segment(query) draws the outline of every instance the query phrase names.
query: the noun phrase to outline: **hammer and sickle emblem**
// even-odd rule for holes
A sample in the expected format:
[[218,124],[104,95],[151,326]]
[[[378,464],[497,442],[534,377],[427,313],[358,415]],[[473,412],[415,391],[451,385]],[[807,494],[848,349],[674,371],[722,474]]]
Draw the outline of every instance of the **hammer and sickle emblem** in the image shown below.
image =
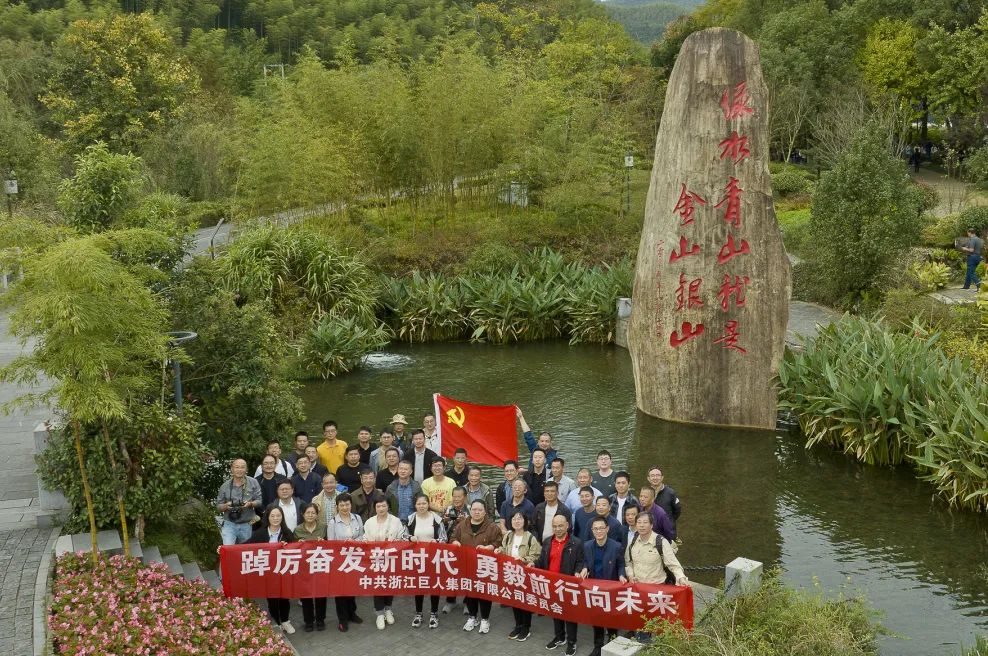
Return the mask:
[[448,423],[452,423],[462,429],[465,421],[465,413],[460,406],[453,407],[446,412]]

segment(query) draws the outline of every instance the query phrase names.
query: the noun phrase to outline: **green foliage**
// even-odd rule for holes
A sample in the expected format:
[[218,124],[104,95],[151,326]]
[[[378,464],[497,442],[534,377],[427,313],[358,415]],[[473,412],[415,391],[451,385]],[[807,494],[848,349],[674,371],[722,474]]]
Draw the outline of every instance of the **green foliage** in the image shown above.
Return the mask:
[[657,41],[661,37],[669,23],[686,13],[686,9],[680,5],[667,2],[654,2],[625,5],[609,1],[606,6],[609,16],[622,25],[631,37],[642,43],[647,44]]
[[968,156],[964,165],[964,169],[966,177],[970,182],[983,185],[988,183],[988,145],[983,145]]
[[909,182],[901,162],[889,154],[882,137],[869,129],[855,139],[834,169],[825,174],[814,196],[810,224],[810,231],[813,243],[812,259],[819,264],[825,276],[821,282],[825,296],[836,302],[852,303],[875,284],[876,275],[890,264],[909,246],[918,239],[920,228],[919,200],[915,189]]
[[219,458],[243,457],[262,452],[269,436],[285,434],[303,419],[303,406],[296,394],[299,385],[290,381],[286,361],[292,351],[265,301],[241,303],[234,294],[217,288],[218,273],[212,260],[200,259],[185,269],[170,294],[173,326],[177,330],[195,330],[199,337],[185,346],[190,362],[184,366],[183,382],[185,391],[199,409],[205,443]]
[[73,230],[63,225],[29,217],[15,213],[11,218],[0,223],[0,268],[9,271],[17,271],[23,268],[25,262],[51,246],[76,236]]
[[925,292],[929,292],[945,288],[950,281],[951,277],[951,268],[944,263],[928,261],[928,262],[910,264],[909,273],[914,279],[920,290]]
[[391,333],[382,325],[366,325],[358,318],[325,314],[306,336],[302,348],[301,360],[302,366],[307,374],[325,379],[350,371],[361,363],[366,355],[387,345]]
[[136,203],[141,185],[141,161],[136,156],[111,153],[105,142],[97,142],[75,157],[75,172],[72,178],[65,179],[59,187],[58,206],[69,224],[81,233],[96,232],[108,229],[115,223],[121,221],[124,216]]
[[654,643],[645,653],[651,656],[664,655],[687,656],[739,656],[753,654],[760,656],[878,656],[877,637],[886,631],[876,622],[877,614],[862,597],[845,597],[842,593],[836,600],[820,590],[798,590],[783,585],[780,571],[768,572],[758,590],[729,599],[721,594],[705,607],[703,618],[690,633],[677,624],[662,625],[653,619],[648,626],[654,630],[659,628],[663,631],[655,636]]
[[988,206],[972,206],[961,211],[957,218],[956,229],[958,236],[965,235],[968,229],[974,228],[977,234],[984,236],[988,233]]
[[936,247],[948,247],[953,248],[955,238],[963,234],[966,227],[958,231],[959,215],[947,215],[927,222],[923,227],[921,233],[922,243],[927,246]]
[[988,511],[988,430],[983,409],[988,399],[984,381],[971,374],[975,366],[969,361],[948,357],[937,347],[938,335],[928,336],[918,325],[912,334],[894,333],[882,324],[846,317],[822,330],[803,352],[787,352],[779,373],[783,395],[782,406],[792,409],[797,415],[808,445],[825,444],[839,449],[865,463],[875,465],[913,464],[919,477],[932,483],[938,494],[951,505],[981,511]]
[[[453,278],[433,273],[422,275],[417,269],[410,277],[391,280],[388,285],[384,303],[392,313],[397,338],[411,342],[450,341],[463,337],[469,325],[465,310],[467,303],[467,291],[461,278]],[[483,270],[493,271],[482,265]]]
[[885,295],[881,309],[881,314],[889,325],[893,328],[903,332],[913,333],[915,324],[918,320],[924,327],[937,330],[944,330],[954,323],[953,309],[949,306],[912,287],[902,287],[888,291]]
[[787,252],[804,258],[812,247],[810,229],[810,210],[806,209],[778,212],[777,219],[784,243]]
[[[122,420],[110,422],[108,428],[113,444],[123,444],[134,466],[127,476],[124,496],[128,519],[165,516],[193,495],[203,462],[204,450],[199,435],[199,426],[195,412],[187,412],[184,418],[168,414],[156,403],[148,403],[133,407],[131,415]],[[64,429],[53,433],[47,449],[38,459],[39,478],[50,488],[63,491],[73,508],[70,526],[80,528],[85,525],[85,504],[71,431]],[[103,527],[119,526],[116,493],[121,478],[112,468],[102,444],[99,425],[88,424],[84,429],[83,441],[88,444],[85,453],[97,525]]]
[[813,187],[813,183],[809,178],[809,174],[805,170],[792,166],[782,166],[771,172],[772,189],[774,194],[783,197],[798,196],[805,195],[811,192]]
[[67,137],[79,147],[98,141],[109,142],[114,152],[125,152],[140,143],[172,118],[181,114],[187,96],[195,90],[198,81],[178,55],[174,43],[148,13],[118,15],[108,19],[82,20],[73,23],[55,45],[52,72],[47,91],[41,99],[56,121],[62,125]]
[[630,260],[626,259],[613,265],[602,268],[585,269],[572,288],[567,299],[567,330],[570,335],[570,344],[588,343],[597,344],[612,343],[617,320],[617,299],[621,297],[630,297],[633,284],[634,268]]
[[225,288],[236,293],[242,301],[269,302],[285,333],[292,340],[300,338],[326,314],[339,318],[354,318],[369,328],[374,322],[379,292],[376,279],[361,259],[343,252],[333,241],[303,227],[295,226],[286,229],[266,226],[245,231],[232,243],[226,256],[219,260],[218,277]]
[[[222,542],[216,519],[216,513],[212,504],[215,494],[207,501],[193,500],[178,507],[172,512],[156,516],[146,529],[145,544],[157,546],[162,554],[177,554],[182,562],[197,562],[205,569],[214,569],[218,564],[217,548]],[[210,489],[218,490],[221,483]]]
[[26,263],[24,277],[4,299],[13,309],[10,317],[12,333],[23,340],[36,337],[37,343],[32,351],[15,359],[0,371],[1,380],[31,383],[43,374],[53,383],[46,393],[26,397],[51,400],[73,420],[88,421],[119,419],[127,416],[129,401],[155,384],[161,361],[166,357],[165,314],[150,291],[88,238],[76,238],[52,246],[37,258]]
[[988,637],[982,636],[977,636],[975,644],[970,647],[962,648],[961,656],[988,656]]

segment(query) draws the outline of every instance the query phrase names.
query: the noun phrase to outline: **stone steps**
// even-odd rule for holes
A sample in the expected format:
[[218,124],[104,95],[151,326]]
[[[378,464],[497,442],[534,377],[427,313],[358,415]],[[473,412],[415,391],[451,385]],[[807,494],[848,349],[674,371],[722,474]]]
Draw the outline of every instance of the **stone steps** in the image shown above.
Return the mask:
[[172,573],[177,576],[184,576],[184,569],[178,556],[174,554],[164,556],[163,561]]
[[203,571],[202,576],[204,581],[213,588],[217,590],[222,590],[222,584],[220,579],[216,571],[212,570],[208,570],[204,572]]
[[146,566],[154,563],[162,563],[163,561],[159,548],[155,546],[150,546],[143,550],[143,554],[142,559]]
[[190,581],[200,580],[204,580],[201,570],[197,562],[182,563],[183,574],[185,578]]

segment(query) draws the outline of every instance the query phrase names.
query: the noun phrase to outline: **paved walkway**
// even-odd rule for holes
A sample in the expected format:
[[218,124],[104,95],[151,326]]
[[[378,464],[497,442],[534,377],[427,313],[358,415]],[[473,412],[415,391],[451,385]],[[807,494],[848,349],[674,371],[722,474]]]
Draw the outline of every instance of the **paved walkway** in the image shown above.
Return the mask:
[[938,206],[932,211],[935,216],[940,217],[959,212],[970,206],[979,206],[988,204],[988,200],[984,195],[973,193],[974,189],[973,185],[962,181],[950,178],[940,173],[922,167],[918,173],[909,173],[914,180],[931,186],[937,190],[939,197]]
[[833,309],[812,303],[794,300],[790,302],[790,313],[787,328],[786,341],[788,345],[798,347],[802,345],[802,338],[812,338],[817,334],[819,327],[828,325],[840,318],[841,314]]
[[[333,602],[329,602],[327,612],[327,629],[323,632],[304,633],[301,609],[296,603],[292,605],[291,619],[298,632],[289,639],[301,656],[327,656],[342,652],[397,656],[412,654],[433,654],[437,656],[465,656],[480,652],[502,656],[529,656],[548,653],[544,647],[553,634],[551,618],[533,616],[532,635],[523,643],[507,639],[507,634],[514,628],[514,619],[510,608],[495,604],[491,612],[491,632],[485,635],[461,630],[466,617],[462,615],[462,598],[449,615],[440,615],[440,628],[431,630],[427,628],[429,601],[425,599],[424,626],[415,630],[409,625],[414,615],[413,597],[397,597],[394,604],[396,623],[381,631],[376,628],[371,597],[357,599],[358,613],[365,621],[360,625],[352,625],[346,634],[338,633]],[[593,628],[581,626],[578,631],[577,653],[586,656],[593,647]],[[550,653],[561,655],[565,648],[560,647]]]

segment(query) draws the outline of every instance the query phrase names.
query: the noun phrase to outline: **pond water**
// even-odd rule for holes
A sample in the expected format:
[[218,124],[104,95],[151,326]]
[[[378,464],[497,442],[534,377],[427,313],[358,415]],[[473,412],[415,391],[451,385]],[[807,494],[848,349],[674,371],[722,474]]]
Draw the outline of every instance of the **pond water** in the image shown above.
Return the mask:
[[[961,644],[972,645],[975,635],[988,633],[988,519],[971,513],[949,510],[909,471],[865,467],[827,449],[805,450],[799,436],[782,432],[725,430],[680,425],[656,420],[636,412],[630,359],[626,350],[614,347],[570,347],[560,342],[499,347],[464,344],[397,346],[373,356],[364,369],[332,381],[307,383],[303,391],[309,428],[320,434],[322,420],[335,418],[345,440],[365,422],[380,430],[396,411],[405,414],[413,426],[420,426],[423,413],[431,412],[433,391],[476,403],[520,405],[534,430],[550,429],[572,477],[578,466],[593,464],[597,450],[607,447],[614,455],[615,469],[628,469],[635,484],[642,482],[649,466],[660,465],[684,504],[678,530],[684,542],[679,554],[684,566],[723,565],[740,555],[784,568],[788,583],[834,594],[863,594],[884,613],[883,623],[898,636],[881,639],[884,655],[956,654]],[[723,573],[687,572],[695,580],[715,585]],[[519,436],[520,450],[528,453]]]

